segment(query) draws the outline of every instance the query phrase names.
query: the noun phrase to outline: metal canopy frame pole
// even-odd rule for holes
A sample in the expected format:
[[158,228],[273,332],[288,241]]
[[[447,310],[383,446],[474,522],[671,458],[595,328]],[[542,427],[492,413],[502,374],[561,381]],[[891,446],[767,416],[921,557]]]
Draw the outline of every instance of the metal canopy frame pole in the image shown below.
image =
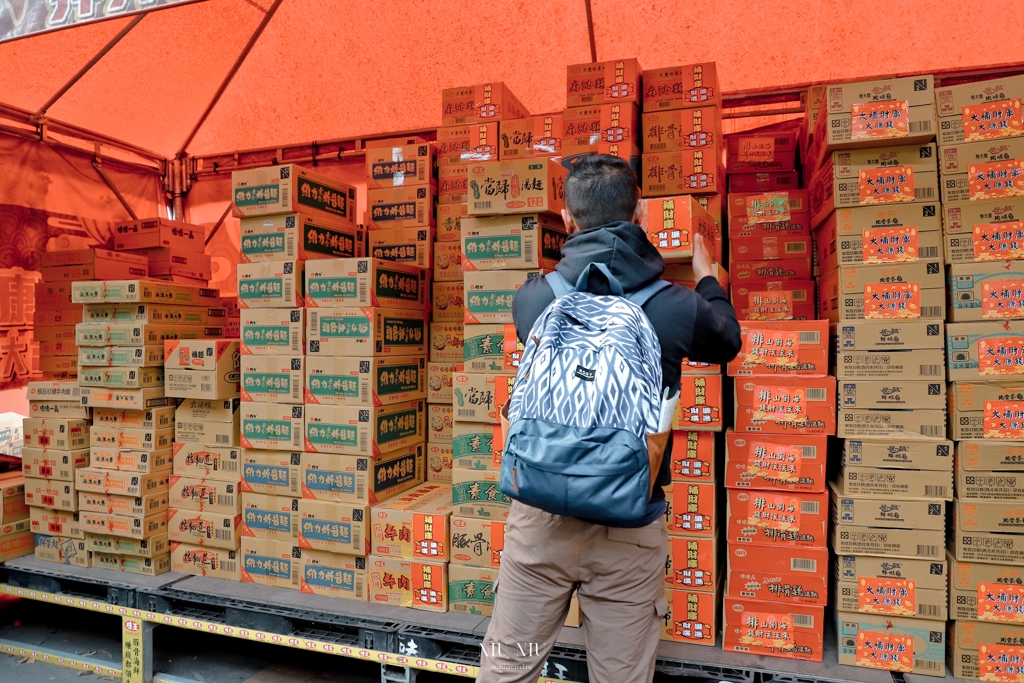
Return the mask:
[[588,31],[591,62],[597,62],[596,42],[595,37],[591,0],[584,0],[585,4],[586,15]]
[[121,193],[102,168],[99,158],[92,159],[92,165],[108,187],[112,190],[116,197],[133,220],[138,220],[138,217]]

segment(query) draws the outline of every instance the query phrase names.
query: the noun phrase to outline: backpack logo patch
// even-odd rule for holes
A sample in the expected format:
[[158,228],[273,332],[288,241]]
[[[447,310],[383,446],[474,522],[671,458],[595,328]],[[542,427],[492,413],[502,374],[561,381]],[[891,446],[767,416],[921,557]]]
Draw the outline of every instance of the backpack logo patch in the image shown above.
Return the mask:
[[596,370],[592,369],[588,369],[578,364],[575,371],[575,376],[580,379],[586,381],[594,381],[596,374]]

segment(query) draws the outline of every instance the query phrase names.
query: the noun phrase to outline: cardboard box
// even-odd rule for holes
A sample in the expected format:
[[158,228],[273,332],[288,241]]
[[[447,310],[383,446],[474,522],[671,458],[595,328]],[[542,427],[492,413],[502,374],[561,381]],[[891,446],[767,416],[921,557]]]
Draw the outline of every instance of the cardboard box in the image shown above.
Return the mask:
[[[78,402],[64,401],[30,401],[29,406],[29,417],[45,419],[49,418],[56,419],[91,419],[91,409]],[[20,438],[19,442],[24,440]]]
[[431,253],[436,250],[433,245],[433,231],[429,228],[419,227],[411,228],[377,229],[368,232],[368,256],[373,259],[390,261],[426,269],[436,267]]
[[841,407],[849,409],[913,409],[942,410],[946,404],[945,382],[936,382],[889,380],[839,380],[839,399]]
[[715,499],[715,488],[714,483],[674,482],[664,487],[666,504],[665,515],[666,526],[670,535],[698,536],[711,537],[715,536],[717,527],[717,511]]
[[94,424],[90,432],[90,445],[94,447],[101,447],[152,451],[170,449],[174,438],[174,430],[168,429],[137,428]]
[[668,537],[668,548],[665,566],[665,588],[715,593],[719,582],[719,550],[716,536],[673,536]]
[[[178,419],[175,424],[175,438],[177,442],[186,442],[202,444],[213,444],[223,447],[239,447],[240,433],[240,411],[234,410],[232,421],[224,422],[200,419],[199,421]],[[245,403],[247,408],[252,403]]]
[[916,470],[906,469],[844,466],[837,481],[837,489],[842,495],[855,496],[893,497],[900,499],[913,498],[940,500],[952,500],[951,475],[950,470]]
[[453,375],[454,416],[463,421],[496,423],[501,421],[497,411],[509,400],[516,375],[463,373]]
[[841,293],[840,270],[835,270],[821,276],[818,281],[818,319],[828,319],[834,323],[871,319],[880,319],[888,321],[900,321],[917,318],[940,322],[945,316],[946,288],[922,288],[914,283],[891,283],[866,285],[863,290],[855,293]]
[[700,431],[721,431],[723,427],[723,403],[722,378],[720,374],[699,375],[689,373],[681,375],[681,386],[677,405],[672,424],[673,429]]
[[[825,85],[821,99],[820,110],[815,122],[814,137],[815,146],[822,145],[821,130],[843,127],[832,122],[831,114],[855,114],[863,120],[888,122],[889,118],[881,115],[887,108],[855,107],[866,104],[893,105],[905,101],[905,107],[917,107],[935,104],[934,78],[930,75],[910,77],[882,79]],[[868,146],[873,137],[877,146],[879,138],[920,136],[935,137],[934,122],[928,130],[901,130],[901,126],[883,126],[881,130],[872,134],[873,129],[867,128],[861,131],[861,146]],[[847,136],[850,136],[850,126],[846,125]],[[933,111],[932,119],[936,118]],[[849,115],[845,120],[851,120]]]
[[783,547],[825,547],[828,519],[828,493],[807,493],[772,491],[745,491],[729,490],[728,494],[727,515],[727,540],[731,543],[737,543]]
[[640,117],[638,107],[632,102],[606,102],[575,106],[569,105],[562,113],[562,157],[567,158],[577,154],[580,149],[593,146],[597,152],[618,155],[617,147],[630,155],[635,155],[640,149],[642,135],[639,124]]
[[921,261],[909,263],[895,263],[876,265],[847,266],[841,268],[839,273],[840,291],[845,294],[868,294],[868,287],[880,293],[886,291],[885,285],[916,284],[921,290],[945,288],[944,276],[941,259],[930,261]]
[[567,237],[564,223],[560,217],[539,213],[508,216],[480,217],[468,217],[462,222],[461,261],[463,271],[545,268],[552,269],[561,257],[561,248]]
[[[28,514],[29,528],[34,533],[65,537],[71,539],[85,539],[85,532],[81,526],[78,512],[62,511],[39,507],[25,507]],[[5,524],[25,519],[24,515],[16,520],[4,520]]]
[[[1024,383],[982,381],[978,382],[962,382],[951,382],[948,399],[948,409],[951,438],[959,440],[966,439],[981,439],[986,437],[988,432],[999,431],[1004,423],[1003,419],[996,419],[996,412],[1001,414],[1005,407],[1018,399],[1024,389]],[[1009,348],[1004,346],[1000,351]]]
[[387,556],[439,561],[447,561],[451,558],[450,531],[450,517],[453,506],[450,486],[428,483],[416,487],[396,498],[374,505],[371,510],[369,527],[371,551],[375,556]]
[[369,554],[371,545],[370,532],[367,523],[369,508],[365,506],[306,499],[301,499],[298,505],[300,520],[298,544],[301,548],[362,556]]
[[427,368],[427,389],[426,399],[429,404],[451,404],[453,399],[452,386],[452,380],[454,373],[463,371],[463,365],[452,363],[428,363]]
[[[854,486],[844,486],[845,482],[830,482],[832,512],[834,520],[841,524],[857,526],[866,526],[889,529],[903,529],[944,530],[946,520],[944,503],[933,499],[911,499],[908,494],[873,491],[869,493],[851,493],[850,489],[857,490]],[[922,472],[915,472],[916,475],[921,476]],[[862,476],[856,483],[861,483]]]
[[463,265],[462,246],[460,242],[450,242],[437,242],[432,244],[433,256],[432,260],[433,274],[435,281],[461,281],[463,277]]
[[1024,476],[1019,476],[1013,472],[1001,472],[967,471],[961,470],[956,473],[956,491],[958,500],[1017,502],[1024,501]]
[[884,320],[858,320],[844,322],[833,327],[833,336],[837,339],[838,350],[845,351],[909,350],[942,349],[945,342],[942,321]]
[[456,516],[503,520],[507,518],[512,499],[500,490],[500,471],[496,470],[464,469],[460,467],[452,467],[452,488],[454,508],[452,514]]
[[172,404],[143,410],[121,410],[109,408],[97,408],[93,410],[93,421],[95,425],[100,426],[123,427],[160,430],[174,427],[176,409]]
[[1018,533],[1024,531],[1024,506],[1020,502],[1012,501],[977,499],[962,500],[958,498],[955,502],[954,509],[954,518],[956,526],[965,531],[1001,532]]
[[70,303],[150,303],[167,304],[172,302],[180,306],[217,306],[218,290],[158,281],[131,279],[127,280],[101,280],[78,282],[72,283]]
[[453,448],[451,443],[427,443],[426,448],[426,460],[427,482],[451,484],[451,473],[453,465]]
[[[170,471],[165,471],[146,474],[89,468],[81,468],[76,471],[76,479],[72,486],[72,491],[77,490],[98,493],[109,493],[119,495],[137,497],[144,496],[167,488],[170,475]],[[26,483],[26,497],[28,485]]]
[[720,104],[721,93],[718,83],[716,66],[714,62],[642,71],[643,89],[643,111],[654,111]]
[[725,190],[725,174],[720,170],[718,146],[705,149],[643,154],[641,192],[644,197],[654,197],[703,193],[717,193]]
[[380,308],[326,308],[309,310],[307,316],[307,355],[319,354],[331,356],[418,356],[426,353],[429,311]]
[[951,537],[951,546],[955,551],[956,560],[963,562],[967,561],[973,562],[1020,565],[1024,560],[1024,536],[1013,534],[973,531],[969,532],[954,528]]
[[178,276],[207,283],[212,277],[212,261],[210,256],[169,247],[160,247],[147,249],[133,250],[134,254],[148,258],[149,264],[149,275],[161,279],[170,276]]
[[967,201],[944,204],[941,212],[943,223],[946,260],[949,264],[1012,259],[1020,259],[1024,253],[1020,246],[1017,222],[1024,216],[1024,197],[1007,197],[998,200],[988,201]]
[[262,261],[254,263],[239,263],[237,267],[239,301],[242,308],[286,308],[301,307],[303,303],[303,261],[290,260],[288,261]]
[[468,470],[478,469],[483,470],[496,470],[500,467],[504,441],[500,424],[488,424],[455,420],[452,429],[452,445],[453,467]]
[[[85,303],[81,301],[73,301],[73,284],[69,282],[53,283],[37,282],[34,286],[34,291],[37,311],[54,311],[73,310],[77,308],[75,304]],[[98,296],[102,297],[102,290],[99,290]],[[55,322],[51,324],[59,324]]]
[[206,231],[205,227],[157,217],[118,222],[113,224],[113,248],[118,252],[129,249],[174,248],[200,254],[204,253]]
[[650,152],[673,151],[691,148],[702,148],[721,144],[720,117],[717,106],[706,106],[682,110],[654,111],[643,113],[641,120],[641,145],[645,153]]
[[938,189],[937,158],[935,144],[924,144],[849,150],[834,152],[826,158],[809,185],[810,212],[813,226],[821,225],[833,210],[869,205],[936,201],[939,195]]
[[947,662],[952,676],[963,679],[979,679],[981,674],[980,658],[984,655],[986,676],[1010,674],[1015,675],[1017,671],[1016,667],[1005,666],[1002,662],[1010,660],[1017,656],[1019,644],[1024,640],[1024,627],[1003,623],[958,621],[950,623],[947,650]]
[[[727,177],[728,181],[727,186],[728,193],[769,192],[782,191],[790,191],[798,189],[800,185],[800,174],[796,171],[779,171],[775,172],[764,172],[730,173]],[[782,152],[780,162],[771,161],[765,163],[779,163],[788,164],[789,155]]]
[[167,396],[181,398],[210,399],[214,400],[232,398],[239,395],[239,373],[237,369],[232,370],[222,373],[214,370],[168,369],[165,373],[165,392]]
[[237,340],[225,339],[221,340],[200,339],[187,341],[179,340],[169,340],[164,342],[164,368],[168,370],[175,369],[205,370],[225,375],[239,369],[239,344]]
[[940,151],[942,176],[941,195],[943,204],[968,201],[1002,200],[1019,195],[1012,176],[1002,175],[1006,172],[1020,173],[1020,160],[1024,158],[1024,138],[1006,138],[1000,140],[958,144],[942,147]]
[[901,263],[940,258],[944,254],[943,239],[940,227],[938,203],[895,204],[883,209],[868,206],[833,211],[816,231],[817,257],[822,273],[840,266],[865,265],[884,263]]
[[729,376],[827,376],[829,360],[828,342],[829,338],[827,321],[740,321],[740,333],[744,343],[742,353],[729,363],[727,370]]
[[300,590],[305,593],[336,598],[367,601],[368,576],[366,569],[366,558],[302,549],[301,554],[301,567]]
[[168,494],[166,490],[157,492],[141,497],[123,496],[111,494],[88,492],[82,491],[78,493],[80,512],[96,512],[145,518],[160,513],[165,513],[168,507]]
[[460,281],[435,281],[432,285],[432,298],[433,302],[432,317],[433,322],[461,322],[464,315],[464,284]]
[[102,553],[106,554],[136,556],[144,558],[156,558],[168,552],[170,548],[166,534],[158,535],[148,539],[135,539],[123,537],[89,534],[86,538],[87,549],[95,553]]
[[81,394],[78,384],[74,381],[65,382],[57,381],[34,381],[27,384],[26,396],[30,402],[47,400],[79,403]]
[[329,258],[348,258],[364,256],[365,230],[346,220],[336,220],[319,215],[300,213],[287,213],[249,218],[241,218],[240,223],[240,255],[242,262],[306,260]]
[[844,525],[835,525],[830,534],[829,541],[837,555],[869,555],[896,558],[940,560],[943,556],[945,535],[943,531],[912,529],[885,529]]
[[445,443],[450,444],[452,439],[452,428],[454,420],[454,408],[450,405],[442,405],[432,404],[427,406],[427,416],[426,437],[429,443]]
[[997,262],[952,264],[949,269],[949,290],[950,305],[949,316],[953,322],[963,322],[994,319],[1003,320],[1024,317],[1024,309],[1017,300],[1016,290],[1024,278],[1024,266],[1021,261],[999,261]]
[[92,446],[89,463],[81,465],[101,469],[130,471],[147,473],[172,469],[172,453],[170,447],[158,450],[125,450],[115,446]]
[[255,309],[243,311],[241,318],[241,332],[239,350],[241,354],[268,355],[291,353],[302,353],[304,348],[305,320],[305,308],[295,309]]
[[571,65],[567,66],[567,106],[579,106],[605,102],[638,102],[642,96],[640,87],[642,70],[636,58]]
[[833,434],[836,426],[835,377],[802,378],[751,378],[736,381],[734,396],[736,421],[735,432],[758,432],[768,434]]
[[453,126],[443,126],[437,130],[437,139],[434,144],[438,167],[443,168],[475,162],[498,160],[503,146],[499,136],[500,125],[507,123],[523,125],[528,119],[517,118],[513,120],[505,121],[476,122]]
[[298,510],[299,498],[246,492],[242,499],[242,512],[239,533],[243,536],[296,543],[300,521]]
[[[467,205],[465,199],[461,199],[457,202],[445,204],[440,201],[445,195],[440,195],[438,204],[435,210],[436,235],[439,242],[450,241],[461,241],[461,219],[467,215]],[[454,196],[466,197],[466,193]],[[466,180],[468,192],[468,175]]]
[[938,144],[943,145],[955,144],[966,141],[997,140],[1003,138],[1023,135],[1020,113],[1020,102],[1024,92],[1024,78],[1014,76],[1006,78],[983,80],[935,89],[935,99],[939,120]]
[[453,517],[451,521],[451,560],[466,565],[497,570],[500,566],[501,557],[503,552],[506,525],[504,521],[490,520],[468,517]]
[[928,620],[924,618],[914,619],[884,615],[871,615],[852,612],[836,612],[836,623],[839,664],[857,666],[889,671],[941,677],[945,677],[945,621]]
[[949,574],[951,619],[968,621],[987,621],[1002,622],[1003,626],[1022,628],[1011,623],[1020,621],[1014,610],[1005,604],[1008,599],[1014,599],[1024,581],[1020,567],[1006,564],[991,564],[979,562],[958,562],[953,554],[947,551],[947,560],[949,564]]
[[283,356],[258,356],[248,355],[240,362],[241,380],[241,398],[245,401],[260,401],[297,404],[303,402],[305,381],[304,360],[302,356],[293,357]]
[[[787,230],[778,234],[765,235],[766,230],[745,229],[734,236],[730,236],[730,252],[732,261],[746,261],[773,260],[808,257],[813,256],[813,245],[806,214],[795,214],[791,220],[781,222]],[[794,228],[793,234],[789,232],[788,228]]]
[[726,596],[723,601],[722,615],[723,647],[724,651],[820,662],[823,656],[824,608],[820,606],[791,604],[750,600]]
[[[666,265],[661,278],[690,289],[695,289],[698,283],[692,267],[692,263],[672,263]],[[710,275],[722,286],[723,290],[728,291],[729,287],[729,274],[721,264],[713,262]]]
[[815,320],[815,280],[800,281],[788,280],[761,282],[755,281],[731,284],[731,297],[735,304],[737,317],[742,320]]
[[666,589],[665,594],[668,605],[668,611],[662,619],[664,622],[659,639],[665,641],[679,642],[713,647],[716,643],[718,624],[717,617],[718,613],[717,596],[713,593],[684,590]]
[[82,528],[87,534],[98,534],[143,539],[167,533],[168,517],[165,511],[148,516],[136,515],[129,516],[125,515],[90,512],[80,512],[80,520]]
[[78,380],[81,387],[89,386],[115,388],[135,388],[164,386],[164,369],[157,367],[80,367]]
[[28,449],[43,449],[68,453],[79,450],[90,445],[90,420],[83,419],[25,418],[23,422],[24,447]]
[[299,547],[287,542],[250,538],[243,538],[239,552],[242,563],[240,574],[241,581],[281,588],[299,589],[302,571],[301,552]]
[[796,548],[780,549],[771,553],[759,552],[757,548],[738,544],[730,544],[728,548],[728,573],[726,583],[726,595],[736,598],[775,602],[825,606],[828,602],[828,580],[829,552],[827,548]]
[[80,467],[89,467],[90,452],[88,448],[81,448],[70,451],[57,448],[45,448],[25,447],[22,452],[22,470],[25,476],[36,478],[41,478],[73,481],[75,477],[75,470]]
[[367,187],[371,189],[423,185],[429,184],[432,174],[434,162],[430,144],[418,143],[385,147],[377,147],[367,150],[366,157]]
[[93,566],[111,570],[150,576],[156,576],[171,571],[172,563],[170,554],[166,554],[153,558],[134,557],[125,555],[117,555],[95,552],[93,556]]
[[838,427],[836,435],[842,438],[887,438],[898,437],[904,439],[932,439],[945,437],[946,431],[945,410],[877,410],[847,409],[841,406],[837,420]]
[[41,266],[39,270],[45,282],[69,282],[79,280],[97,280],[101,275],[116,278],[147,278],[150,274],[149,261],[145,257],[132,254],[115,252],[104,250],[95,250],[95,261],[87,264],[67,265]]
[[674,430],[672,436],[672,448],[670,468],[673,481],[716,482],[715,463],[715,437],[713,432]]
[[320,452],[359,455],[372,454],[376,455],[423,441],[425,433],[425,401],[419,400],[369,408],[355,406],[307,405],[304,432],[305,451]]
[[325,356],[321,357],[311,356],[306,363],[305,400],[307,404],[347,405],[368,407],[426,398],[426,363],[424,357],[379,357],[358,358]]
[[[734,133],[726,137],[726,171],[730,174],[740,174],[745,175],[769,172],[775,173],[789,171],[795,176],[799,133],[798,127],[790,122],[758,128],[740,133]],[[781,127],[789,123],[788,129]],[[792,187],[796,188],[798,183],[793,183]]]
[[297,212],[318,214],[355,224],[356,188],[294,164],[280,165],[232,172],[233,204],[242,216],[260,216],[292,212]]
[[164,389],[160,387],[120,390],[114,390],[102,388],[89,388],[83,389],[81,396],[82,405],[95,408],[113,408],[121,410],[142,410],[169,405],[173,399],[164,396]]
[[234,581],[241,581],[239,562],[241,558],[240,551],[175,543],[170,546],[171,567],[172,571],[182,573]]
[[302,436],[304,432],[303,406],[282,405],[267,403],[246,402],[241,409],[240,432],[240,443],[243,448],[251,448],[277,450],[301,450],[303,442]]
[[[747,230],[783,231],[792,233],[805,232],[810,229],[806,215],[809,211],[807,190],[801,189],[771,191],[729,192],[728,197],[728,213],[730,220],[730,235],[741,233]],[[791,222],[795,225],[783,225]]]
[[560,154],[562,146],[562,134],[563,122],[561,113],[552,115],[533,116],[512,120],[501,120],[499,127],[500,133],[498,155],[501,160],[555,156]]
[[543,276],[545,271],[537,270],[522,270],[518,271],[488,271],[466,272],[464,282],[464,315],[463,322],[467,324],[512,324],[511,307],[512,301],[516,293],[528,280]]
[[812,259],[809,257],[805,259],[792,259],[745,261],[734,261],[730,264],[731,278],[732,283],[777,281],[790,279],[797,280],[809,280],[813,278]]
[[170,475],[169,480],[169,493],[168,504],[170,508],[174,509],[213,513],[221,513],[229,515],[237,515],[240,511],[239,480],[227,481]]
[[503,82],[491,82],[477,85],[442,89],[442,126],[460,126],[468,123],[521,118],[529,116],[528,111]]
[[452,563],[448,567],[448,583],[449,611],[490,617],[493,613],[493,606],[495,593],[494,586],[498,578],[498,571],[494,569],[469,566]]
[[564,184],[567,170],[555,161],[541,158],[510,161],[472,163],[467,166],[469,190],[468,209],[471,215],[478,216],[520,213],[524,210],[531,211],[557,213],[564,209]]
[[422,443],[417,443],[376,456],[359,456],[311,453],[303,453],[298,461],[302,496],[309,499],[348,503],[373,504],[386,500],[423,482],[425,477],[424,448]]
[[241,536],[240,531],[242,516],[229,513],[201,512],[171,508],[167,514],[167,528],[168,539],[172,542],[185,543],[202,546],[218,547],[228,549],[238,549]]
[[[438,170],[438,210],[435,211],[435,222],[439,232],[438,239],[444,241],[443,237],[450,239],[457,239],[451,233],[452,226],[442,226],[439,219],[442,214],[439,208],[445,206],[451,207],[453,211],[446,215],[457,218],[466,215],[465,206],[468,199],[469,188],[468,179],[468,163],[464,162],[440,166]],[[487,158],[482,160],[494,160],[494,146],[485,144],[485,135],[484,131],[487,127],[481,126],[479,140],[481,144],[476,149],[485,151],[482,153],[474,152],[471,147],[469,152],[462,152],[466,156],[478,156]],[[461,207],[458,213],[454,210]]]
[[407,187],[403,186],[383,189],[372,189],[367,192],[368,208],[364,218],[371,233],[377,229],[429,228],[434,226],[433,209],[436,191],[432,184],[423,186]]
[[86,543],[84,539],[79,539],[37,534],[35,538],[35,558],[39,560],[83,568],[88,568],[92,566],[92,553],[86,549]]
[[373,603],[442,612],[447,611],[448,585],[447,564],[405,559],[373,556],[368,560],[369,590],[369,601]]
[[[138,376],[133,380],[126,377],[127,371],[120,368],[154,368],[163,365],[163,349],[161,345],[150,345],[146,346],[116,346],[82,347],[78,348],[78,365],[82,368],[81,379],[85,379],[86,374],[90,374],[89,380],[93,386],[114,386],[114,382],[119,380],[127,386],[123,388],[138,388],[139,383]],[[106,376],[104,368],[117,367],[113,375]],[[152,387],[163,383],[162,382],[145,385]]]
[[998,440],[965,440],[957,443],[955,465],[957,471],[1024,471],[1024,443]]
[[163,344],[165,340],[188,339],[192,340],[223,335],[223,327],[182,325],[123,323],[79,323],[76,327],[76,343],[80,346],[138,346]]
[[803,436],[795,439],[788,435],[749,435],[727,430],[726,441],[725,484],[727,488],[813,492],[822,492],[826,490],[826,470],[827,438],[823,436]]
[[946,328],[949,380],[956,382],[968,382],[975,380],[1011,382],[1024,373],[1024,361],[1017,360],[1024,351],[1021,346],[1024,341],[1024,322],[1008,321],[1001,322],[952,323]]
[[693,235],[700,234],[704,237],[712,253],[721,249],[717,226],[711,215],[691,197],[687,196],[641,199],[639,224],[647,234],[650,241],[658,250],[667,262],[690,261],[693,255]]
[[[925,591],[925,597],[932,597],[935,608],[932,618],[941,618],[945,611],[947,583],[953,574],[947,571],[947,560],[915,560],[863,555],[843,555],[836,558],[834,573],[837,587],[852,587],[853,604],[849,609],[841,607],[844,611],[860,611],[857,602],[861,588],[866,589],[872,582],[878,587],[878,580],[891,582],[890,587],[896,586],[913,587],[908,597],[912,597],[916,589],[920,598]],[[896,616],[929,616],[929,610],[917,608],[911,613]],[[924,606],[926,601],[913,601]],[[844,599],[849,600],[850,595],[845,595]],[[865,597],[870,594],[864,589]]]
[[244,449],[241,456],[242,479],[239,485],[241,491],[247,493],[256,493],[276,496],[297,497],[301,496],[301,487],[304,477],[301,460],[303,453],[272,450],[262,450]]
[[[940,349],[916,349],[918,350],[870,351],[840,351],[836,357],[836,376],[841,380],[864,379],[889,380],[913,380],[937,382],[942,385],[945,375],[944,351]],[[915,403],[912,407],[924,407]]]

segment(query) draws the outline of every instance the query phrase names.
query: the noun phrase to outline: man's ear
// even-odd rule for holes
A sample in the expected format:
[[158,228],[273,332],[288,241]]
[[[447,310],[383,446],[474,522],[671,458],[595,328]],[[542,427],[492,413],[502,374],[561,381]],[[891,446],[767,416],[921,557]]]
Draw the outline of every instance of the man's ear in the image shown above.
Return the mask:
[[571,215],[564,207],[561,211],[561,215],[563,219],[564,224],[568,233],[571,234],[574,232],[574,220]]
[[632,222],[639,225],[640,223],[643,211],[643,199],[638,200],[634,213],[633,217]]

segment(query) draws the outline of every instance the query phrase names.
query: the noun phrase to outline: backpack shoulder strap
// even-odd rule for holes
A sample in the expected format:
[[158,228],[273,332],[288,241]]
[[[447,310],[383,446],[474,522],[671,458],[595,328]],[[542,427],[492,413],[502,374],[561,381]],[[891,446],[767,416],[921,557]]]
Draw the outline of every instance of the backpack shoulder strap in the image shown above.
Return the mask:
[[665,289],[670,287],[671,283],[667,281],[658,279],[652,282],[644,287],[625,296],[626,299],[642,308],[653,296]]
[[546,275],[545,278],[552,290],[556,299],[564,296],[575,291],[575,289],[556,269]]

